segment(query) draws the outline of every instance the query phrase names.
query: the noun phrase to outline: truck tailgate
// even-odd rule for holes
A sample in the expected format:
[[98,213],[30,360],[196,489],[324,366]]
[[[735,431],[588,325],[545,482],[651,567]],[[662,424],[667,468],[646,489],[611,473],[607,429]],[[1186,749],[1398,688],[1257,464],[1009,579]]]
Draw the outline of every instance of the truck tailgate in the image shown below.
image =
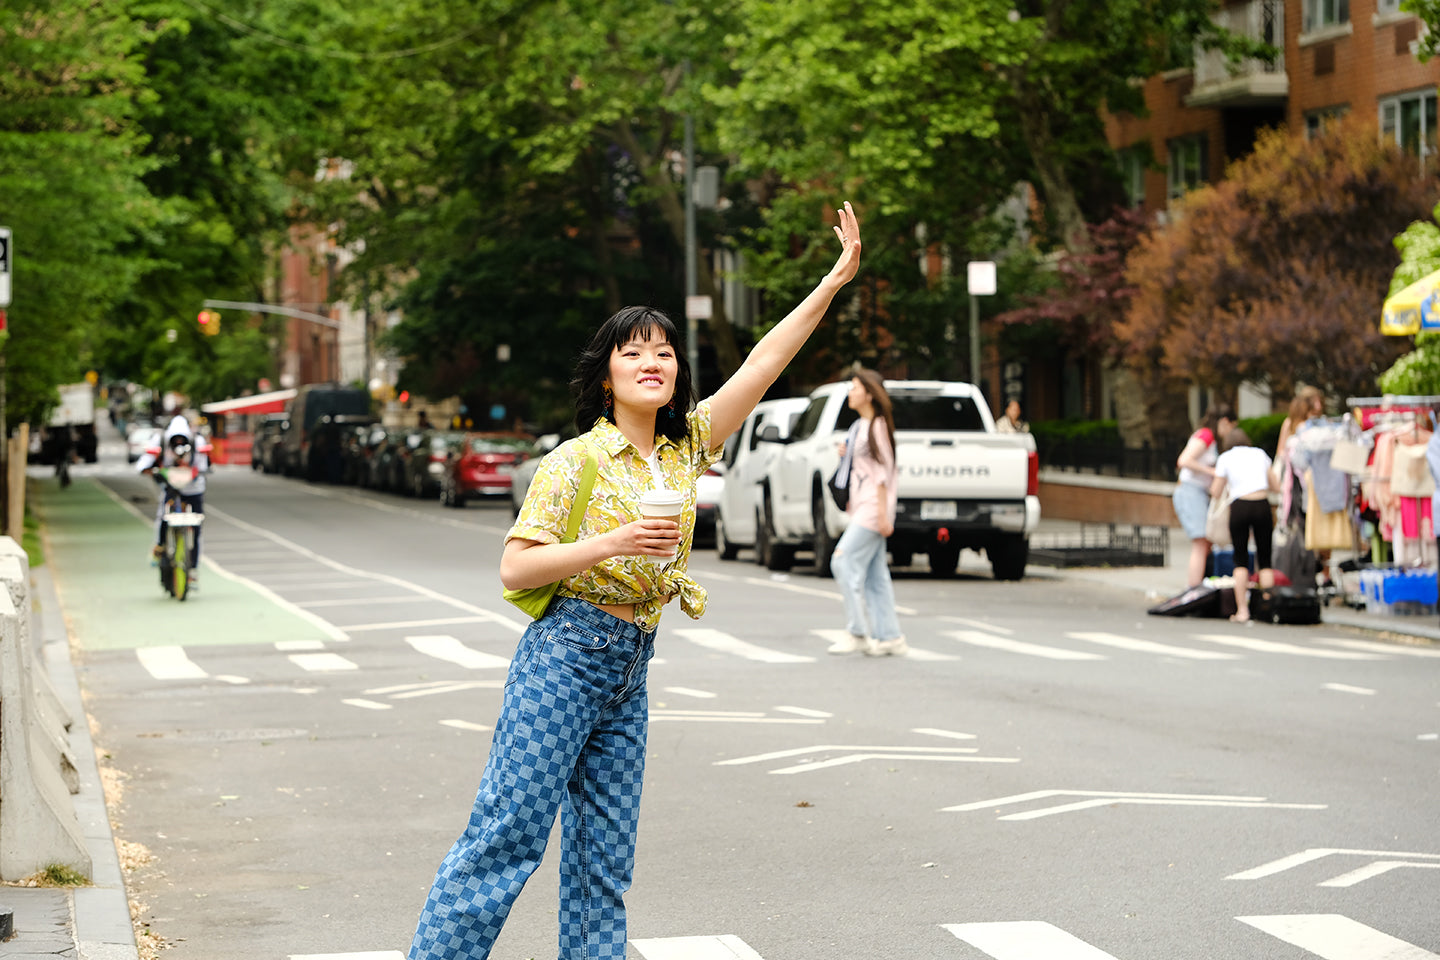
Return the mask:
[[1029,481],[1029,455],[1034,439],[1028,435],[959,434],[952,432],[929,433],[905,431],[897,433],[898,495],[903,498],[921,499],[928,498],[1013,501],[1024,498]]

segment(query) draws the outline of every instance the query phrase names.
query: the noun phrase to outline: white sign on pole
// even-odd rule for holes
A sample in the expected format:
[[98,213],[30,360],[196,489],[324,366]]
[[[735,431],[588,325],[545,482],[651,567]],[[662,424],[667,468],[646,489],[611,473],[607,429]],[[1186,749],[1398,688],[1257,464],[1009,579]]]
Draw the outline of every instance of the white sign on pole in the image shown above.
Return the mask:
[[698,296],[686,296],[685,301],[686,319],[697,320],[707,320],[711,318],[713,306],[711,297],[703,294]]
[[968,291],[971,296],[993,295],[997,292],[996,265],[993,261],[970,261],[968,265]]
[[10,228],[0,227],[0,308],[8,307],[11,302],[11,284],[12,236]]

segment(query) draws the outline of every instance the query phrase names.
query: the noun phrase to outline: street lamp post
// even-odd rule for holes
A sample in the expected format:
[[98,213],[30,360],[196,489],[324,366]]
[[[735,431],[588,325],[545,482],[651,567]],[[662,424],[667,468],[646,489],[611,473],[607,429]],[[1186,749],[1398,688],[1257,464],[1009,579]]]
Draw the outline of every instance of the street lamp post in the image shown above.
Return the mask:
[[967,278],[970,301],[969,345],[970,361],[969,373],[972,382],[977,388],[981,388],[981,372],[979,318],[979,296],[992,295],[996,294],[996,264],[992,261],[970,261],[967,266]]

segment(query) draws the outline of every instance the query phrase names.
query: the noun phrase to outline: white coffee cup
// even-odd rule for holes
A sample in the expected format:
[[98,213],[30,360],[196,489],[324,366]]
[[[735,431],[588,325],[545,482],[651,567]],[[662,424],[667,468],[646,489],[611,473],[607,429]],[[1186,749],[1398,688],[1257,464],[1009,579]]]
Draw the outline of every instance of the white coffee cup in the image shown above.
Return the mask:
[[[679,524],[685,505],[685,497],[682,492],[668,489],[653,489],[643,492],[640,498],[640,510],[642,518],[672,520]],[[665,555],[657,555],[655,559],[673,559],[677,554],[673,552]]]

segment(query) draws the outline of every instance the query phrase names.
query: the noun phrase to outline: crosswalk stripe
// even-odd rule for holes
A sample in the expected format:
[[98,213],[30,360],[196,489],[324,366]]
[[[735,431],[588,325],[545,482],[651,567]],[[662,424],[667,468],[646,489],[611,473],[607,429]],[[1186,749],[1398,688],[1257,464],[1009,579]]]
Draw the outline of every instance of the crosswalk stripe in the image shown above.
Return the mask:
[[1288,643],[1222,634],[1192,634],[1195,638],[1215,643],[1263,652],[1304,656],[1327,659],[1350,660],[1379,660],[1386,658],[1382,655],[1367,653],[1311,648]]
[[1332,914],[1312,914],[1308,915],[1252,916],[1235,918],[1272,936],[1326,960],[1440,960],[1440,956],[1376,930],[1342,915]]
[[699,646],[719,652],[735,655],[750,660],[771,663],[802,663],[815,662],[813,657],[797,655],[769,649],[745,641],[719,630],[704,628],[683,628],[674,630],[675,634]]
[[958,630],[956,631],[942,631],[947,635],[971,645],[1056,660],[1086,661],[1107,659],[1104,655],[1083,651],[1039,645],[973,630]]
[[381,630],[431,626],[440,626],[491,621],[492,617],[486,616],[458,616],[453,617],[381,622],[356,625],[347,625],[344,629],[349,632],[376,631]]
[[398,951],[372,951],[368,952],[296,955],[289,955],[288,960],[404,960],[404,954]]
[[1382,643],[1375,641],[1338,638],[1322,638],[1320,642],[1353,650],[1391,655],[1426,657],[1440,657],[1440,648],[1411,646],[1399,643]]
[[447,635],[428,635],[426,636],[407,636],[404,641],[420,653],[470,669],[484,669],[507,668],[510,663],[510,659],[472,649],[455,637]]
[[765,960],[737,936],[724,935],[665,938],[638,939],[629,941],[646,960]]
[[996,960],[1116,960],[1113,956],[1044,921],[1007,921],[979,923],[945,924],[941,926],[959,939],[977,948]]
[[393,709],[393,705],[381,703],[363,698],[342,699],[342,703],[364,709],[380,711]]
[[304,670],[315,672],[333,672],[359,669],[355,663],[337,654],[331,653],[312,653],[308,654],[289,654],[289,659]]
[[[911,646],[905,656],[910,659],[918,661],[954,661],[960,659],[957,655],[940,653]],[[818,636],[830,644],[846,639],[850,636],[849,631],[842,628],[815,628],[810,631],[812,635]]]
[[208,673],[190,660],[183,647],[171,645],[142,648],[137,648],[136,653],[141,664],[156,680],[185,679],[204,679],[208,677]]
[[1071,638],[1132,651],[1159,654],[1197,660],[1224,660],[1243,659],[1242,655],[1228,652],[1179,647],[1148,640],[1101,632],[1069,632],[1064,635]]
[[461,719],[448,719],[439,721],[441,725],[467,731],[483,732],[493,729],[488,726]]

